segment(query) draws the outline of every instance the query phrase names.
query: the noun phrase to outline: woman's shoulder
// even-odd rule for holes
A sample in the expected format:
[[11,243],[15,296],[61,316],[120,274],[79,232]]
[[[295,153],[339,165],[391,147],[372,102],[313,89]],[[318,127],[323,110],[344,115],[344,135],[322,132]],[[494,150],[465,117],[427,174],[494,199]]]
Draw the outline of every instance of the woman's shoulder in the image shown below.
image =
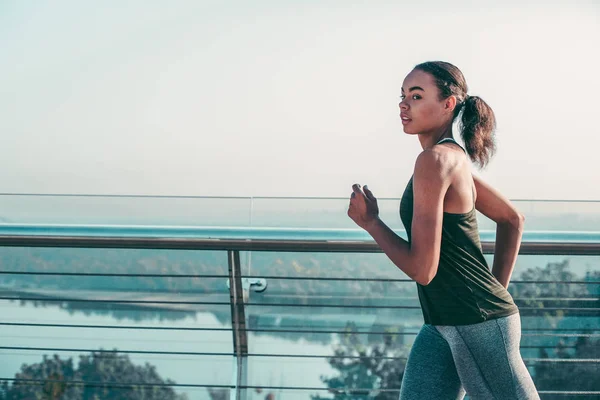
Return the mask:
[[415,173],[420,172],[427,172],[427,175],[436,174],[446,177],[452,175],[462,168],[467,160],[466,154],[455,145],[438,144],[430,148],[423,150],[417,157],[415,165]]

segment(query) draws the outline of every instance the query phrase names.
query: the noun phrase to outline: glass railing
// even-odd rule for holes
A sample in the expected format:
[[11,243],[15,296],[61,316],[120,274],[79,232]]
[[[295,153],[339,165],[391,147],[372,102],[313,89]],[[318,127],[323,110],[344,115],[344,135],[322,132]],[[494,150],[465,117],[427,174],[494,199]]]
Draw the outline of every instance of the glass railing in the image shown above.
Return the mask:
[[[0,195],[0,398],[72,398],[217,399],[397,399],[406,358],[422,320],[415,287],[346,216],[346,199],[219,198],[120,196],[50,196]],[[592,398],[599,396],[600,340],[600,202],[517,202],[528,218],[523,245],[509,289],[520,307],[523,330],[521,352],[543,399]],[[382,218],[403,237],[397,211],[398,199],[380,199]],[[488,262],[492,259],[494,233],[492,224],[480,215],[481,234]]]

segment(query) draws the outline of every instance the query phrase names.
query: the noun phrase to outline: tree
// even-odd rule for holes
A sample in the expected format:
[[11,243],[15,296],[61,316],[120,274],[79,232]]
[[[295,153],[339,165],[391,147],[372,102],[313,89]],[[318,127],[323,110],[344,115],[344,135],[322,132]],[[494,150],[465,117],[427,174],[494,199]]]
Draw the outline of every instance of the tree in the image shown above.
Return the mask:
[[[569,282],[577,280],[579,277],[569,270],[569,259],[560,262],[553,262],[549,263],[543,268],[540,267],[530,268],[522,272],[519,280],[526,281],[532,281],[537,283],[515,284],[510,287],[512,296],[520,299],[518,306],[524,306],[530,308],[538,315],[544,316],[552,328],[556,328],[561,319],[566,315],[562,308],[577,307],[578,303],[572,299],[586,297],[589,293],[586,285],[577,285],[569,284]],[[553,310],[547,310],[549,306]]]
[[322,397],[318,395],[310,397],[314,400],[364,400],[368,399],[383,400],[397,400],[406,362],[407,349],[399,344],[400,335],[395,332],[389,331],[382,336],[380,342],[370,345],[363,343],[354,324],[348,323],[346,327],[346,332],[341,338],[340,344],[334,347],[334,355],[328,359],[329,364],[340,373],[336,377],[320,377],[333,394],[333,398]]
[[[569,343],[568,338],[558,343],[550,355],[545,349],[540,349],[540,358],[546,358],[553,357],[565,359],[589,359],[593,362],[567,362],[558,369],[554,363],[542,362],[536,364],[535,371],[535,382],[538,390],[557,391],[571,390],[584,391],[600,391],[600,381],[598,377],[599,370],[597,362],[592,361],[600,359],[600,339],[595,340],[589,337],[581,336]],[[544,399],[551,400],[563,400],[565,397],[561,395],[546,395]],[[569,345],[574,343],[574,347]]]
[[42,362],[29,365],[23,365],[12,383],[3,382],[0,387],[0,400],[20,400],[24,399],[41,400],[92,400],[103,399],[126,400],[184,400],[188,398],[184,395],[178,395],[170,385],[175,383],[170,380],[163,380],[156,371],[155,367],[147,363],[142,366],[133,364],[127,355],[119,354],[115,350],[108,352],[93,352],[89,355],[81,355],[78,368],[73,368],[73,359],[62,360],[57,354],[50,358],[44,356]]
[[[16,374],[14,383],[10,386],[8,382],[3,382],[0,391],[0,400],[33,399],[40,400],[61,399],[70,400],[81,399],[81,388],[73,386],[67,387],[65,381],[77,380],[76,375],[76,371],[73,367],[73,359],[62,360],[55,354],[51,359],[44,355],[42,363],[29,365],[23,365],[20,372]],[[39,382],[32,382],[29,380],[42,380]]]
[[[597,283],[600,277],[599,271],[588,271],[583,279],[569,270],[568,259],[561,262],[550,263],[543,268],[530,268],[522,273],[520,279],[527,281],[545,281],[545,282],[514,285],[513,297],[520,297],[523,305],[541,310],[541,314],[555,330],[566,312],[560,308],[579,308],[584,312],[598,307],[600,301],[597,297],[600,287]],[[544,361],[535,363],[533,377],[538,390],[557,391],[573,390],[582,391],[600,391],[600,380],[598,380],[598,364],[594,362],[553,362]],[[581,336],[566,336],[555,343],[552,337],[536,340],[537,345],[551,345],[539,349],[538,357],[542,359],[585,359],[598,360],[600,356],[600,341],[582,332]],[[584,320],[595,321],[595,317],[590,312],[573,316],[580,319],[576,325],[573,318],[567,322],[570,329],[581,325]],[[546,400],[563,400],[565,395],[544,395]],[[558,309],[552,312],[544,308],[553,307]],[[573,281],[581,281],[587,283],[568,284]],[[597,324],[592,321],[592,327]]]

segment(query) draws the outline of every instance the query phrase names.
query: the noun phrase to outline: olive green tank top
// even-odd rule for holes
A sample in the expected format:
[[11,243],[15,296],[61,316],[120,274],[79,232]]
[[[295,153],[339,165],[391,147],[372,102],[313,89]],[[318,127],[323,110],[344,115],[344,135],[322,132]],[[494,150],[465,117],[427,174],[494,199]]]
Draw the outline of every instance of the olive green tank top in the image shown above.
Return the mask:
[[[472,210],[464,214],[443,213],[443,219],[440,258],[436,275],[427,286],[417,284],[418,294],[425,323],[433,325],[460,325],[473,324],[518,313],[518,309],[509,293],[497,280],[491,272],[482,252],[477,222],[475,205]],[[407,232],[409,243],[411,236],[411,227],[413,215],[413,178],[411,177],[401,199],[400,216]],[[438,144],[448,140],[460,147],[452,138],[442,139]]]

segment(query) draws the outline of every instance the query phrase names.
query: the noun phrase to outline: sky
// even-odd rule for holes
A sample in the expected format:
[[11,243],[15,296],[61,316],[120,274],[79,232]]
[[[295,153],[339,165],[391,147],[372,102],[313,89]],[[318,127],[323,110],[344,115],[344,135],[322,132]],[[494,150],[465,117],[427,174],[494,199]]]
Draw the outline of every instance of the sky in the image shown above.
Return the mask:
[[419,62],[442,59],[458,66],[465,74],[471,95],[481,96],[494,109],[497,119],[497,154],[485,170],[476,172],[512,199],[600,200],[600,176],[598,172],[600,67],[600,3],[596,1],[355,1],[349,0],[265,1],[197,0],[159,1],[1,0],[0,5],[0,193],[120,194],[127,195],[347,197],[353,183],[367,184],[379,198],[399,198],[413,170],[420,149],[417,137],[404,135],[397,110],[403,77]]

